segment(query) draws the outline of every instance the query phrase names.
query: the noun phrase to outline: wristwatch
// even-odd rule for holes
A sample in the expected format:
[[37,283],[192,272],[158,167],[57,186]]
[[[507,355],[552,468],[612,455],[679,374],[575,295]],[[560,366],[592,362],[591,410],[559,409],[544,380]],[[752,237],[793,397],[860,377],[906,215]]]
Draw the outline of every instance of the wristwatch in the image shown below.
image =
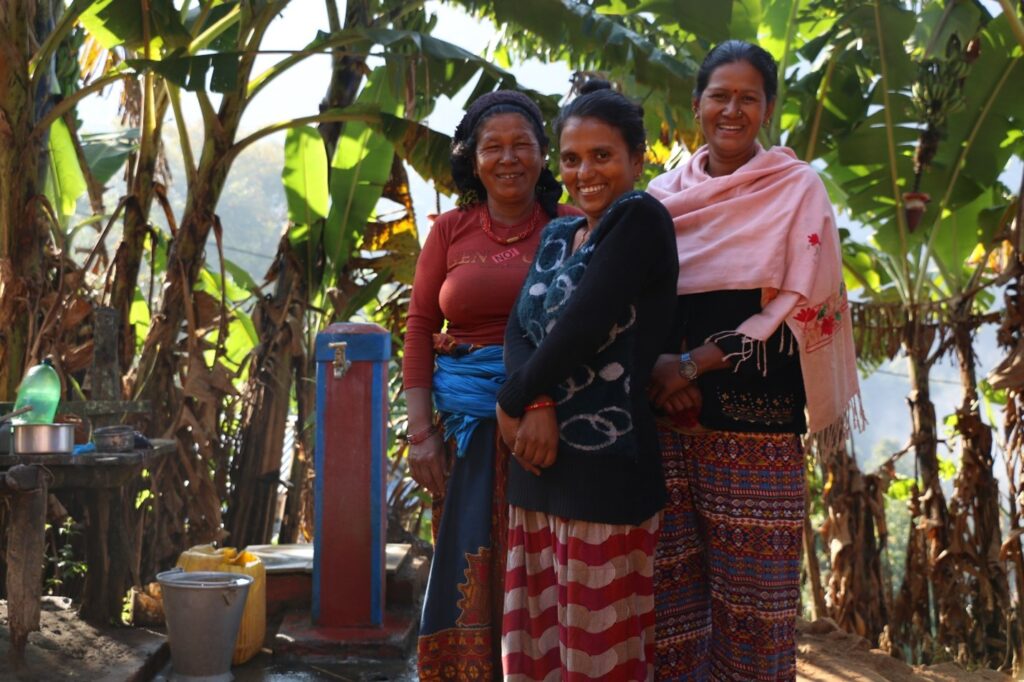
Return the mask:
[[689,352],[682,352],[679,357],[679,366],[678,371],[680,376],[690,381],[696,380],[699,374],[699,368]]

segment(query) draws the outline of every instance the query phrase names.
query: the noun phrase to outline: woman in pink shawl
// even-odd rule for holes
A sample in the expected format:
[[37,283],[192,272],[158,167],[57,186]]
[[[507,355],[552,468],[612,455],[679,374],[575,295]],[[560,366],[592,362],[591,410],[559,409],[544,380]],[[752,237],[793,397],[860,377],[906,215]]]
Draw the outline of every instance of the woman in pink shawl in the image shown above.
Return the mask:
[[838,234],[826,191],[815,171],[785,147],[762,148],[757,139],[759,129],[771,121],[777,87],[777,66],[762,47],[730,40],[709,52],[698,73],[692,108],[707,142],[683,165],[654,179],[647,190],[667,207],[675,225],[679,263],[677,323],[682,335],[681,355],[662,355],[655,367],[652,396],[658,406],[676,415],[660,429],[663,462],[670,496],[655,561],[657,674],[659,680],[795,680],[795,637],[805,485],[801,434],[809,433],[819,448],[841,447],[850,426],[861,418],[852,334],[842,276]]

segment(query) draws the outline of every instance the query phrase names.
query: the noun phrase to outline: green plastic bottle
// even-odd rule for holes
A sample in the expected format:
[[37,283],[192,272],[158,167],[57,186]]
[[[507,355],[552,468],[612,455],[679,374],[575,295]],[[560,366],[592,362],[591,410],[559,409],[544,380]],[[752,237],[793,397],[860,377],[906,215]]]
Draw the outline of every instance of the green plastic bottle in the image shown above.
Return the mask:
[[33,409],[12,419],[12,423],[52,423],[56,413],[61,397],[61,381],[49,358],[41,363],[30,368],[17,388],[15,410],[30,405]]

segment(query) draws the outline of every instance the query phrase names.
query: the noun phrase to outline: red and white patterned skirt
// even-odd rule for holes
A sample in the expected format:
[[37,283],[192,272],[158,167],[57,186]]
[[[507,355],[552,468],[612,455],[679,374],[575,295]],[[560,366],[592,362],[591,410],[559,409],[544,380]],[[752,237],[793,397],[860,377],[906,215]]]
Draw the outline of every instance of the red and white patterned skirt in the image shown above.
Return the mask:
[[502,660],[506,681],[542,680],[571,682],[581,680],[641,681],[654,679],[654,626],[653,559],[660,521],[660,512],[637,526],[597,523],[566,519],[513,506],[510,510],[502,641]]

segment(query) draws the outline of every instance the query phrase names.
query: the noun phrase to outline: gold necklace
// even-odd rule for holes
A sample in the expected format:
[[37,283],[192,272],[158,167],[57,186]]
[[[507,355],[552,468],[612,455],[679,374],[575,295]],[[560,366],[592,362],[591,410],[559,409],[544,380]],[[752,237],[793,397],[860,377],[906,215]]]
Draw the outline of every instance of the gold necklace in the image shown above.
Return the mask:
[[517,234],[507,238],[500,237],[493,232],[489,210],[485,205],[481,214],[481,228],[488,237],[497,243],[503,245],[509,245],[520,241],[529,237],[537,228],[540,224],[541,220],[541,209],[540,205],[535,203],[534,208],[529,220],[526,228]]

